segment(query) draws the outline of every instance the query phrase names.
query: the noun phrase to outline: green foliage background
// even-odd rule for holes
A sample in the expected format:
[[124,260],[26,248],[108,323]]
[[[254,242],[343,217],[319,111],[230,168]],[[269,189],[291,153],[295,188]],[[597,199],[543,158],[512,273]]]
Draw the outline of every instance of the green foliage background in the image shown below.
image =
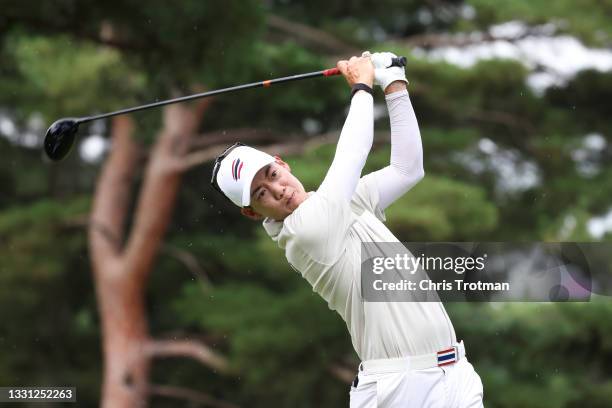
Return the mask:
[[[588,240],[586,220],[609,210],[612,190],[611,147],[592,159],[601,170],[590,178],[579,172],[571,156],[587,134],[597,132],[612,143],[612,72],[582,71],[566,85],[535,95],[526,85],[527,70],[515,60],[487,60],[467,69],[417,58],[401,39],[418,34],[482,30],[495,23],[518,19],[530,24],[557,23],[563,33],[575,35],[587,44],[610,47],[610,1],[400,1],[184,1],[174,5],[160,1],[60,1],[39,3],[4,1],[0,18],[0,113],[9,115],[24,134],[33,115],[42,115],[45,125],[59,117],[101,112],[169,96],[175,90],[186,93],[193,82],[201,82],[209,88],[321,69],[346,56],[269,27],[267,20],[273,14],[326,31],[356,49],[389,50],[409,57],[410,94],[421,125],[425,152],[426,178],[387,212],[389,225],[401,240],[495,241]],[[245,220],[208,186],[210,164],[187,173],[166,243],[194,254],[211,280],[210,286],[196,279],[178,261],[162,251],[150,280],[147,296],[151,329],[155,336],[183,336],[187,333],[203,338],[228,357],[238,376],[221,376],[193,362],[180,360],[155,361],[151,381],[194,388],[243,406],[347,406],[349,388],[328,372],[332,362],[355,366],[357,362],[344,324],[288,265],[258,224]],[[0,385],[77,385],[80,407],[98,404],[101,365],[99,328],[84,225],[100,164],[84,163],[76,152],[58,166],[43,161],[39,149],[31,149],[0,137]],[[608,407],[612,399],[612,303],[605,297],[586,304],[448,304],[448,311],[484,384],[486,407]],[[316,119],[321,133],[339,132],[347,104],[347,88],[340,78],[309,81],[217,98],[202,125],[202,132],[247,127],[286,133],[288,138],[304,138],[303,120]],[[516,192],[499,192],[499,176],[487,165],[481,173],[470,172],[458,156],[486,164],[488,158],[476,147],[484,137],[540,169],[541,184]],[[317,188],[335,151],[333,141],[286,160],[308,188]],[[136,114],[140,140],[150,143],[160,122],[159,110]],[[379,135],[365,171],[385,165],[390,154],[387,140]],[[112,25],[121,41],[105,44],[99,35],[106,23]],[[152,407],[183,406],[180,402],[155,397]],[[476,16],[467,20],[460,11],[469,4]],[[569,216],[577,223],[568,234],[562,227]],[[376,121],[378,134],[389,128],[385,118]],[[426,23],[417,17],[425,12],[432,16]]]

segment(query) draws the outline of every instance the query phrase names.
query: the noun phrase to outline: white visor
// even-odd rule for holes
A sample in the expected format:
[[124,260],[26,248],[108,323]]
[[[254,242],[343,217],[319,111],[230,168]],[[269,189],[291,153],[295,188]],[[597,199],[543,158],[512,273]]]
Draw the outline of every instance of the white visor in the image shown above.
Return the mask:
[[239,146],[235,148],[222,160],[216,177],[218,186],[231,201],[238,206],[245,207],[250,205],[250,190],[252,181],[258,171],[265,166],[275,161],[274,157],[268,154],[253,148],[246,146]]

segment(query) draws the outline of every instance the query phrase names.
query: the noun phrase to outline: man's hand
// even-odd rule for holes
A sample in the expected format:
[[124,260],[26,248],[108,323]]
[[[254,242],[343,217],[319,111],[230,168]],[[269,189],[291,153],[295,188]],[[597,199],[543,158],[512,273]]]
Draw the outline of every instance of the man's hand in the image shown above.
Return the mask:
[[338,61],[337,66],[338,69],[345,78],[351,87],[357,83],[362,83],[372,87],[374,80],[374,65],[369,57],[359,57],[353,56],[348,61],[344,60]]
[[403,85],[399,82],[393,85],[393,89],[405,89],[405,86],[408,82],[405,76],[404,67],[391,66],[392,58],[398,57],[394,54],[389,52],[383,52],[370,54],[367,50],[363,55],[370,55],[373,64],[375,68],[375,83],[381,87],[385,93],[389,93],[386,91],[392,91],[392,89],[387,89],[391,84],[397,81],[403,82]]

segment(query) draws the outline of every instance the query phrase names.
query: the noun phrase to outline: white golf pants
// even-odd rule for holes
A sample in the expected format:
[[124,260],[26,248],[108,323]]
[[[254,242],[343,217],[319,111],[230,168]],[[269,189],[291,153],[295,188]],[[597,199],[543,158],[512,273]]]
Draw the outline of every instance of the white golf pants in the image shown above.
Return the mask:
[[350,395],[350,408],[466,408],[483,407],[483,387],[480,377],[465,357],[457,362],[446,366],[415,370],[407,370],[391,372],[377,372],[359,371],[357,387],[351,386]]

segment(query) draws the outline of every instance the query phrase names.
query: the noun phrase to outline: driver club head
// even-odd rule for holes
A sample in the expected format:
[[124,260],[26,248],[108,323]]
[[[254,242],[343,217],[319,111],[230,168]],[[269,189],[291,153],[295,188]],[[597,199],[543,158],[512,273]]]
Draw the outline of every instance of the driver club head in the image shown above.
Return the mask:
[[78,128],[80,122],[75,118],[65,118],[56,121],[50,126],[46,133],[44,141],[44,149],[47,155],[51,160],[56,161],[61,160],[68,155],[75,141]]

